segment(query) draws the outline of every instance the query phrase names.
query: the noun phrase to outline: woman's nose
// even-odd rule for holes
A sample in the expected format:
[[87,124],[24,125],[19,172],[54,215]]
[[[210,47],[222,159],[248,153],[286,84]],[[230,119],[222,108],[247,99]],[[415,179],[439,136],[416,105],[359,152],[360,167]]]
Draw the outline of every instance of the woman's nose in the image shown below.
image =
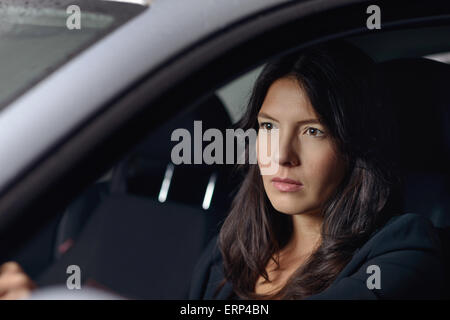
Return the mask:
[[279,140],[279,144],[278,151],[275,156],[275,161],[281,166],[291,167],[300,165],[300,160],[297,149],[295,144],[295,140],[293,137],[285,136],[281,136]]

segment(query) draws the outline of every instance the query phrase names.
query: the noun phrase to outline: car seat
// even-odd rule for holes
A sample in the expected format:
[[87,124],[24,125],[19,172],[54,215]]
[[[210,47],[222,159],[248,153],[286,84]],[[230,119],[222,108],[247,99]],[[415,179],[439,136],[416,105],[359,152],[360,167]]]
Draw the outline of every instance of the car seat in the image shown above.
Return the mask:
[[[203,129],[216,128],[223,131],[232,124],[221,101],[213,95],[191,111],[183,114],[155,130],[134,149],[124,159],[113,171],[107,194],[98,195],[97,191],[89,190],[66,211],[66,220],[76,221],[80,217],[86,218],[85,208],[93,209],[86,224],[76,223],[71,224],[85,227],[76,232],[71,228],[61,225],[68,233],[59,237],[59,243],[54,247],[59,248],[71,237],[71,242],[53,265],[35,279],[38,285],[64,285],[68,276],[65,269],[73,263],[81,268],[83,285],[99,287],[130,298],[167,299],[182,299],[187,297],[191,272],[204,247],[217,232],[220,224],[226,216],[236,184],[232,177],[230,165],[183,165],[175,166],[171,163],[170,152],[175,142],[171,142],[170,137],[174,129],[185,128],[192,133],[194,120],[202,120]],[[172,172],[164,200],[160,195],[170,167]],[[205,197],[209,187],[209,201],[205,206]],[[97,206],[90,202],[94,198],[101,202]],[[88,202],[90,206],[79,204]]]

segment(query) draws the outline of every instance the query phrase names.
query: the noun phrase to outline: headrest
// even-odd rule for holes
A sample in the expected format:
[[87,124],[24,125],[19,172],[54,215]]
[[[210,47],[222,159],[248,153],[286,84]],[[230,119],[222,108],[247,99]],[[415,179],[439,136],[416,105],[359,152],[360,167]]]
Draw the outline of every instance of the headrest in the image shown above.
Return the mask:
[[394,60],[378,64],[387,91],[388,101],[397,119],[400,142],[401,164],[403,168],[409,172],[449,172],[450,154],[450,65],[423,58],[408,58]]
[[153,161],[158,160],[162,161],[166,165],[170,160],[171,148],[178,143],[171,140],[171,135],[174,130],[180,128],[186,129],[190,132],[192,137],[194,137],[194,121],[201,120],[203,132],[210,128],[215,128],[222,130],[231,125],[231,120],[226,110],[224,105],[216,95],[211,95],[186,111],[178,115],[148,135],[142,143],[135,149],[134,153],[139,154],[147,158],[151,158]]
[[[143,196],[158,197],[164,179],[171,161],[172,148],[180,142],[171,140],[171,136],[175,129],[184,129],[190,132],[191,140],[191,158],[193,159],[194,144],[199,143],[194,133],[194,121],[201,121],[202,135],[207,129],[214,128],[218,129],[224,133],[226,128],[231,127],[231,119],[226,110],[224,105],[216,95],[211,95],[191,107],[153,131],[135,148],[129,154],[114,170],[110,189],[114,193],[122,193],[129,192]],[[170,191],[167,199],[185,203],[194,202],[201,205],[211,174],[219,169],[216,165],[181,165],[176,166],[172,169],[174,178],[170,179]],[[188,180],[196,186],[186,191],[186,184]],[[203,137],[199,137],[203,146],[208,143],[203,142]]]

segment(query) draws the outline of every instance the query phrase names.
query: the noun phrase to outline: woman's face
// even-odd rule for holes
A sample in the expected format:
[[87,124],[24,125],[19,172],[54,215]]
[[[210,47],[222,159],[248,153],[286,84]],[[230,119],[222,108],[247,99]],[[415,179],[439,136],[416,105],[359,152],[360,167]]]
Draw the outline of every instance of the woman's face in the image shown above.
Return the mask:
[[[269,151],[277,149],[271,146],[270,137],[272,129],[278,129],[278,136],[277,143],[278,152],[274,151],[269,157],[270,161],[276,161],[278,168],[276,174],[262,175],[263,184],[267,195],[274,208],[280,212],[291,215],[309,213],[319,213],[322,205],[334,192],[344,176],[346,166],[325,126],[321,123],[305,92],[294,78],[285,77],[274,82],[269,89],[258,115],[259,130],[258,135],[258,144],[260,139],[267,139]],[[258,152],[258,163],[260,170],[262,163],[267,166],[267,160],[261,161],[260,149]]]

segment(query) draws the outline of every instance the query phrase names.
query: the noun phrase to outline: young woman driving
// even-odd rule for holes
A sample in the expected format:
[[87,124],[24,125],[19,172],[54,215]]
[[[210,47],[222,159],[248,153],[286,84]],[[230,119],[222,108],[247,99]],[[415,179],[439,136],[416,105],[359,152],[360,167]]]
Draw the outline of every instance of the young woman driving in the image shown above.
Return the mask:
[[396,169],[395,127],[393,119],[383,104],[378,86],[379,82],[373,61],[357,49],[342,43],[331,43],[304,50],[268,63],[256,81],[246,112],[237,127],[258,130],[258,139],[267,139],[273,130],[278,130],[278,150],[269,160],[276,162],[278,169],[275,174],[262,174],[261,153],[257,150],[258,164],[242,166],[245,176],[218,237],[213,239],[198,263],[191,284],[190,299],[305,299],[438,298],[442,296],[444,273],[441,247],[429,219],[416,214],[401,214],[398,203],[399,180]]

